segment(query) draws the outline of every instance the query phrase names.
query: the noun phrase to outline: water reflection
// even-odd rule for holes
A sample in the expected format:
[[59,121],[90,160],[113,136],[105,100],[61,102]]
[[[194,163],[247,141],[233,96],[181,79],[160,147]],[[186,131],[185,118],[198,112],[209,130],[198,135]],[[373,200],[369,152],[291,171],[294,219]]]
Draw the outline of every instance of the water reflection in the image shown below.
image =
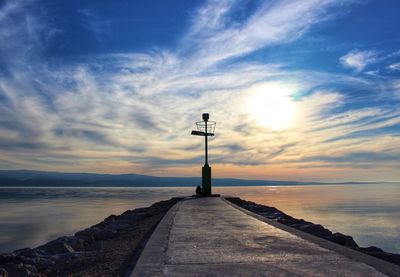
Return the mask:
[[[79,230],[90,226],[99,222],[111,214],[120,214],[126,210],[150,205],[155,202],[177,196],[185,196],[193,194],[194,188],[0,188],[0,252],[11,251],[18,248],[38,246],[51,239],[64,235],[70,235]],[[400,198],[400,184],[379,184],[371,185],[294,186],[290,187],[229,187],[215,188],[214,192],[226,195],[235,195],[245,199],[271,206],[274,206],[295,217],[322,224],[333,231],[337,231],[352,235],[361,246],[375,245],[388,251],[400,253]]]
[[12,251],[19,248],[36,246],[63,235],[72,235],[77,231],[98,223],[111,214],[120,214],[127,210],[150,205],[154,202],[181,195],[191,195],[193,188],[187,188],[178,189],[172,188],[163,189],[139,188],[0,188],[0,252]]

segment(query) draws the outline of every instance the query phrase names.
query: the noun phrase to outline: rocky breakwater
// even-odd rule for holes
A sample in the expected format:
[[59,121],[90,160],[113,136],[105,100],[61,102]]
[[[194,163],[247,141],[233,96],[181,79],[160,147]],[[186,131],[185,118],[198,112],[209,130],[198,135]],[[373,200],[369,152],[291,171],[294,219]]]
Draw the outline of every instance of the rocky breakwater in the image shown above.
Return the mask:
[[379,248],[374,246],[368,247],[359,247],[358,245],[351,236],[336,232],[337,233],[333,233],[328,229],[324,228],[322,225],[313,223],[302,219],[297,219],[284,213],[276,208],[262,205],[253,202],[240,199],[241,198],[231,197],[233,198],[225,198],[234,204],[252,212],[272,220],[274,220],[280,223],[291,227],[327,240],[353,249],[361,252],[387,261],[400,266],[400,255],[386,252]]
[[129,210],[120,215],[111,215],[98,224],[78,232],[74,235],[61,237],[33,249],[29,248],[20,249],[13,252],[0,255],[0,277],[7,276],[113,276],[124,275],[140,252],[146,240],[169,208],[183,198],[173,198],[169,200],[158,202],[149,207]]

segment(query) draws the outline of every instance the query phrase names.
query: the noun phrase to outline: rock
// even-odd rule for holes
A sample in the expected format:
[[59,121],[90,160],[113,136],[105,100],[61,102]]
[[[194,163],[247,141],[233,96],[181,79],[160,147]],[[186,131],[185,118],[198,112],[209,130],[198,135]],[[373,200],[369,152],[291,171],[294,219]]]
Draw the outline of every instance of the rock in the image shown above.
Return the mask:
[[286,217],[286,214],[283,213],[279,211],[272,213],[269,217],[269,218],[277,220],[280,220]]
[[110,216],[104,219],[104,222],[109,223],[109,222],[113,222],[113,221],[118,219],[118,216],[114,215],[110,215]]
[[[85,241],[85,242],[92,243],[96,241],[97,240],[101,240],[113,238],[119,235],[116,229],[117,228],[112,228],[111,226],[107,225],[105,228],[101,229],[96,227],[92,227],[76,233],[75,236]],[[116,227],[124,227],[122,226],[117,224]]]
[[147,212],[148,208],[138,208],[132,211],[132,212],[136,214],[141,214],[139,213],[145,214]]
[[22,262],[22,261],[21,257],[18,256],[14,253],[5,253],[0,255],[0,265],[6,263],[17,263],[17,264]]
[[35,255],[37,256],[29,257],[23,256],[21,257],[23,261],[23,264],[28,265],[36,265],[40,263],[41,261],[41,257],[39,255]]
[[6,263],[1,265],[2,271],[5,276],[15,277],[36,276],[37,276],[36,271],[31,271],[29,267],[23,266],[22,264]]
[[32,265],[36,264],[39,260],[38,254],[36,252],[29,248],[25,248],[23,249],[17,250],[10,254],[4,254],[0,255],[0,266],[5,263],[23,264],[28,265]]
[[153,216],[154,215],[159,213],[160,211],[160,209],[156,206],[152,206],[148,208],[145,212],[144,214],[143,212],[143,217]]
[[85,255],[85,252],[75,252],[71,253],[67,253],[59,254],[53,256],[53,260],[54,260],[56,264],[63,263],[67,262],[68,261],[78,257],[81,256]]
[[377,247],[372,246],[370,247],[363,248],[363,247],[358,248],[358,250],[366,254],[382,259],[395,264],[400,265],[400,254],[398,254],[388,253],[381,249]]
[[36,266],[32,265],[25,265],[24,263],[23,268],[27,274],[26,276],[38,276],[38,272]]
[[8,277],[9,276],[7,271],[3,268],[0,268],[0,277]]
[[36,254],[34,250],[30,248],[23,248],[21,249],[15,250],[13,253],[17,254],[19,256],[32,257],[36,255],[34,254]]
[[91,244],[86,247],[86,251],[95,252],[101,250],[103,245],[103,241],[97,241]]
[[372,246],[370,247],[360,247],[355,250],[357,250],[365,254],[367,254],[375,257],[395,264],[400,265],[400,254],[398,254],[388,253],[381,249],[377,247]]
[[301,220],[296,219],[290,216],[288,216],[286,217],[281,219],[279,222],[286,225],[291,226],[295,225],[296,224],[300,224],[301,222]]
[[126,222],[128,221],[122,220],[116,220],[112,222],[109,222],[108,226],[107,224],[107,228],[114,230],[120,231],[118,230],[121,230],[128,229],[131,225]]
[[268,213],[272,214],[278,212],[280,212],[275,208],[265,206],[261,206],[258,210],[259,212],[264,213]]
[[335,233],[331,235],[326,237],[326,239],[332,242],[345,246],[353,247],[354,248],[358,248],[358,246],[357,244],[351,236],[346,235],[339,233]]
[[122,220],[126,220],[125,221],[131,224],[133,224],[140,220],[143,216],[139,215],[141,214],[136,214],[132,213],[134,214],[124,214],[120,216],[121,221]]
[[372,246],[370,247],[360,247],[360,250],[366,253],[386,253],[386,252],[382,250],[383,249],[376,247]]
[[306,225],[301,225],[296,229],[298,229],[316,236],[324,238],[332,235],[332,232],[321,225],[319,224],[310,224]]
[[46,255],[48,256],[42,256],[38,257],[38,258],[35,264],[34,264],[39,271],[43,271],[51,267],[56,263],[56,259],[51,255]]
[[115,237],[118,236],[118,232],[114,229],[107,227],[99,231],[95,236],[96,239],[101,240],[110,239]]
[[70,236],[69,237],[65,236],[52,241],[51,241],[44,245],[37,248],[37,249],[45,252],[46,253],[53,254],[72,253],[72,252],[84,250],[84,247],[83,240],[79,238]]
[[95,237],[94,235],[96,231],[94,230],[99,230],[99,229],[95,227],[91,227],[83,230],[76,233],[75,234],[74,236],[79,238],[83,240],[85,242],[89,244],[93,243],[95,241]]

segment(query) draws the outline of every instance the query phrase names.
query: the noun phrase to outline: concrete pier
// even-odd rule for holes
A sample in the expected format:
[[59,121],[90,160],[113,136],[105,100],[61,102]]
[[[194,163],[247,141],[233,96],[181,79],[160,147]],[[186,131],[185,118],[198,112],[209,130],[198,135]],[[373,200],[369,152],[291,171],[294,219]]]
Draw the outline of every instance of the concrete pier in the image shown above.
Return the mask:
[[[211,197],[184,200],[175,205],[166,215],[156,229],[142,253],[131,276],[317,276],[386,276],[383,269],[390,264],[348,249],[322,240],[307,234],[300,236],[294,231],[279,227],[279,223],[274,223],[258,219],[249,212],[245,212],[221,198]],[[387,272],[396,274],[397,267],[393,265]],[[378,267],[373,268],[374,262]]]

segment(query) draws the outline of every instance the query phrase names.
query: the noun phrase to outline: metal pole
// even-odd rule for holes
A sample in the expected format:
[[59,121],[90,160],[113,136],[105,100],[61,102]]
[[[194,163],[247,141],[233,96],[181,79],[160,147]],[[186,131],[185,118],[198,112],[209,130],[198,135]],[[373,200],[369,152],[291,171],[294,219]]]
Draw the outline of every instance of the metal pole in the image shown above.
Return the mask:
[[203,115],[203,119],[205,124],[205,129],[203,134],[205,137],[205,164],[202,168],[202,194],[205,196],[211,196],[211,168],[208,164],[208,126],[207,122],[209,118],[209,114],[208,113],[204,113]]
[[208,165],[208,134],[207,125],[207,121],[205,121],[205,164]]

